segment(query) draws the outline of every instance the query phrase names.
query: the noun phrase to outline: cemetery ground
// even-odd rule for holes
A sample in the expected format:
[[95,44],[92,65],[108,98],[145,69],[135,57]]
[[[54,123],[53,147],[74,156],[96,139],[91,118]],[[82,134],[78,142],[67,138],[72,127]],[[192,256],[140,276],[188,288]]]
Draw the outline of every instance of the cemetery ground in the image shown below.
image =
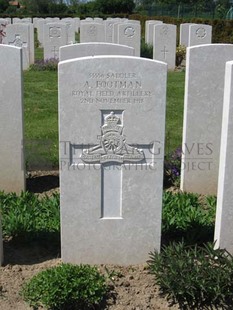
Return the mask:
[[[45,71],[29,70],[24,73],[24,94],[26,163],[28,172],[27,185],[28,192],[18,197],[13,194],[0,194],[0,204],[2,211],[2,222],[4,238],[4,249],[5,261],[4,266],[0,268],[0,309],[29,309],[20,294],[22,285],[40,271],[60,264],[60,231],[59,208],[58,148],[57,71]],[[174,184],[180,171],[172,170],[168,167],[166,171],[163,202],[162,243],[164,247],[171,242],[178,242],[182,240],[197,252],[195,245],[202,246],[208,241],[213,242],[216,198],[209,196],[200,196],[192,194],[181,194]],[[155,282],[155,276],[149,272],[154,270],[152,265],[146,265],[124,267],[120,266],[98,266],[101,272],[105,275],[110,291],[99,309],[125,310],[164,309],[178,309],[178,306],[167,302],[160,294],[159,286]],[[211,286],[216,282],[216,278],[223,278],[224,284],[229,280],[220,271],[201,278],[202,274],[198,265],[200,279],[194,274],[195,268],[189,267],[186,255],[192,256],[193,251],[185,249],[180,256],[181,244],[176,243],[173,249],[162,250],[167,256],[168,265],[167,278],[159,277],[160,287],[165,287],[164,281],[170,283],[164,291],[168,294],[176,293],[176,301],[189,303],[186,292],[180,285],[189,285],[193,280],[191,276],[195,276],[197,290],[190,293],[192,302],[205,302],[211,309],[211,303],[217,303],[216,298],[223,295],[220,287]],[[177,159],[174,154],[178,156],[179,151],[175,151],[181,144],[183,109],[184,79],[184,72],[169,72],[168,77],[166,127],[166,159],[177,170]],[[206,257],[212,258],[214,252],[208,248],[198,257],[200,266]],[[180,266],[180,271],[178,275],[171,271],[177,261]],[[162,274],[162,261],[157,266],[157,274]],[[207,295],[206,301],[202,299],[204,290]],[[156,257],[151,254],[150,259],[155,262]],[[202,309],[197,305],[192,309]],[[48,171],[42,171],[45,167]],[[219,267],[222,265],[214,263]]]

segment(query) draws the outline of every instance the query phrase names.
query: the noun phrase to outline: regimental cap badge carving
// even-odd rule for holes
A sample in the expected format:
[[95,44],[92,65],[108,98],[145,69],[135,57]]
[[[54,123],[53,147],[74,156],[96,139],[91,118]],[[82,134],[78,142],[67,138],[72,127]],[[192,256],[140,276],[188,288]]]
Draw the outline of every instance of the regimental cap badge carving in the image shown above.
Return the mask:
[[102,163],[115,162],[119,163],[130,162],[140,162],[145,159],[144,152],[135,147],[128,145],[125,140],[125,136],[123,136],[123,126],[119,124],[121,119],[112,111],[110,114],[106,116],[104,120],[104,124],[101,128],[100,144],[89,149],[84,149],[81,155],[82,161],[86,163]]
[[135,29],[131,26],[129,26],[125,28],[124,33],[126,36],[130,38],[134,36],[135,32]]
[[105,117],[105,123],[102,127],[102,133],[105,134],[109,132],[110,131],[115,132],[122,133],[123,127],[121,125],[117,125],[120,120],[120,118],[113,113],[115,112],[111,112],[108,116]]

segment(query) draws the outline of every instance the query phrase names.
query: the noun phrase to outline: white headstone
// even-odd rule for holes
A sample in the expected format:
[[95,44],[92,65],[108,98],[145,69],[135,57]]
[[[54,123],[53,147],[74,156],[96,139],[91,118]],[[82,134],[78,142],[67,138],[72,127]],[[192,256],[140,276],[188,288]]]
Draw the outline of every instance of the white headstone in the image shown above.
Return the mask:
[[25,190],[25,170],[24,163],[23,140],[23,99],[22,76],[22,50],[21,48],[4,45],[0,45],[0,103],[0,146],[1,144],[0,153],[0,191],[21,193],[20,192]]
[[15,23],[20,23],[21,19],[16,17],[12,19],[12,23],[14,24]]
[[94,20],[94,22],[101,23],[102,25],[103,21],[103,18],[101,18],[95,17]]
[[0,216],[0,267],[3,263],[4,259],[3,244],[2,229],[1,218],[1,214]]
[[36,29],[37,27],[37,23],[40,18],[36,17],[34,17],[33,20],[33,24]]
[[60,125],[60,154],[61,222],[62,227],[61,246],[62,258],[63,262],[96,264],[107,263],[125,265],[145,263],[151,250],[160,249],[162,193],[163,183],[163,161],[166,91],[166,80],[167,68],[166,64],[147,59],[124,56],[95,56],[60,62],[59,67],[59,103]]
[[7,25],[6,30],[6,44],[18,47],[22,47],[23,51],[23,69],[26,70],[29,68],[30,62],[30,25],[26,23],[24,23],[19,24],[13,24]]
[[108,43],[112,43],[114,42],[113,33],[113,25],[117,23],[118,23],[118,21],[111,19],[107,20],[104,21],[105,31],[105,41]]
[[37,29],[38,39],[40,43],[41,47],[43,47],[44,30],[44,26],[46,22],[45,21],[44,19],[41,19],[37,21]]
[[134,48],[135,50],[135,56],[136,56],[140,57],[141,37],[141,28],[140,24],[123,23],[118,25],[118,39],[117,43],[120,44],[130,46]]
[[71,44],[75,43],[75,21],[71,18],[63,18],[61,21],[61,22],[66,24],[67,30],[67,44]]
[[0,44],[2,44],[6,43],[6,26],[8,25],[8,21],[4,19],[0,19]]
[[29,23],[29,60],[30,64],[33,64],[35,59],[35,51],[34,34],[34,25],[31,23]]
[[224,98],[223,110],[222,127],[222,133],[220,153],[219,179],[218,183],[217,208],[216,217],[215,234],[214,239],[216,242],[215,247],[225,249],[233,255],[233,209],[232,205],[233,197],[233,181],[232,183],[233,167],[232,157],[233,151],[233,93],[233,61],[226,63],[225,83]]
[[168,24],[163,24],[159,25],[155,25],[154,28],[154,32],[153,53],[153,59],[162,61],[168,64],[168,69],[174,70],[175,69],[176,61],[176,28],[178,28],[174,25]]
[[222,125],[222,133],[220,153],[219,176],[218,186],[217,205],[215,228],[214,240],[216,241],[215,247],[225,249],[233,255],[233,210],[232,206],[233,192],[233,184],[232,180],[233,168],[232,162],[233,144],[233,124],[232,120],[233,112],[233,93],[232,95],[233,87],[233,61],[231,61],[226,63],[225,83],[224,94],[223,112]]
[[[93,18],[89,17],[86,17],[84,21],[93,22]],[[83,20],[82,19],[82,21],[83,21]]]
[[189,30],[189,45],[187,46],[192,46],[206,44],[211,44],[212,40],[212,26],[203,24],[198,24],[196,25],[190,25]]
[[67,44],[67,25],[64,23],[59,22],[57,23],[49,23],[44,25],[44,40],[43,38],[44,46],[44,60],[49,59],[59,59],[59,48]]
[[54,21],[52,17],[46,17],[45,19],[45,23],[53,23]]
[[180,24],[180,45],[182,45],[186,47],[190,46],[189,45],[189,31],[190,25],[196,25],[193,23],[183,23],[185,24]]
[[155,25],[158,25],[163,23],[162,21],[154,20],[149,20],[145,22],[145,41],[146,43],[151,45],[153,44],[154,28]]
[[72,19],[75,21],[75,32],[77,32],[78,34],[80,27],[80,18],[76,17]]
[[189,192],[195,192],[201,194],[211,194],[216,195],[217,191],[219,162],[219,158],[221,131],[224,85],[225,63],[233,58],[233,45],[221,44],[210,44],[191,47],[187,49],[185,92],[184,121],[183,130],[183,141],[182,146],[183,150],[181,178],[181,190]]
[[118,43],[119,31],[119,27],[118,27],[122,22],[117,21],[112,25],[113,31],[112,39],[113,43],[120,44]]
[[80,43],[95,42],[105,42],[105,28],[103,24],[91,22],[85,22],[80,24]]
[[23,18],[21,19],[20,19],[19,23],[27,23],[25,24],[29,23],[32,23],[32,19],[30,18]]
[[60,54],[59,58],[61,62],[62,61],[80,57],[94,56],[101,55],[119,55],[134,56],[135,52],[135,50],[131,47],[116,44],[108,43],[101,43],[97,42],[95,43],[80,43],[71,45],[63,46],[59,49]]
[[9,16],[8,18],[3,18],[9,23],[7,24],[11,24],[11,18]]

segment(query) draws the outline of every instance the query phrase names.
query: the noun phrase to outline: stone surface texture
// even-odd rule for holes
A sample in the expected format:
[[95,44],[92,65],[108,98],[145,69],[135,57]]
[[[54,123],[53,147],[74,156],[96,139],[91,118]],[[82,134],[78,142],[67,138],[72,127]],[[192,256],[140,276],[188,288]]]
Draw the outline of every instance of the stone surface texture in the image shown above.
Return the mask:
[[60,58],[59,56],[60,61],[62,61],[74,58],[91,56],[102,55],[121,55],[134,56],[135,52],[133,48],[123,45],[107,43],[101,43],[95,42],[97,43],[80,43],[71,45],[63,46],[60,49]]
[[87,22],[81,22],[80,27],[80,43],[95,42],[105,42],[105,29],[104,25],[96,22],[89,22],[85,21]]
[[233,80],[233,61],[226,63],[225,83],[224,94],[223,116],[222,121],[222,133],[220,155],[219,176],[218,187],[216,220],[215,229],[215,234],[214,239],[216,242],[215,247],[225,249],[233,255],[233,209],[232,205],[233,197],[233,181],[232,183],[233,167],[232,157],[233,151]]
[[180,45],[185,45],[183,46],[188,47],[189,45],[189,31],[190,25],[196,25],[193,23],[185,23],[180,25]]
[[168,66],[168,69],[173,70],[175,69],[176,61],[176,28],[178,28],[174,25],[168,24],[163,24],[159,25],[155,25],[154,27],[154,31],[153,52],[153,59],[165,62]]
[[44,40],[43,38],[44,46],[44,60],[53,58],[58,59],[59,59],[59,48],[67,44],[67,25],[64,23],[58,22],[54,23],[49,23],[44,25]]
[[19,23],[21,24],[11,24],[7,25],[6,30],[6,44],[18,47],[21,47],[23,51],[23,69],[26,70],[29,68],[30,62],[30,27],[28,23],[22,24],[24,23]]
[[59,62],[59,119],[61,214],[61,244],[62,258],[63,262],[97,264],[106,263],[127,265],[147,262],[148,253],[155,249],[160,250],[162,193],[163,187],[163,164],[167,65],[161,62],[126,56],[97,56]]
[[140,24],[128,23],[125,22],[118,25],[118,34],[117,43],[120,44],[130,46],[134,48],[135,50],[135,56],[141,57],[140,56],[141,36],[141,28]]
[[225,66],[226,62],[233,59],[233,45],[227,44],[210,44],[191,47],[187,49],[186,71],[185,92],[184,118],[183,133],[183,141],[182,146],[183,150],[181,180],[181,188],[183,191],[194,192],[201,194],[212,194],[216,196],[217,192],[219,161],[219,157],[221,133],[224,86]]
[[188,46],[192,46],[206,44],[211,44],[212,40],[212,26],[203,24],[197,24],[195,25],[190,25],[189,30],[189,41]]
[[0,190],[7,192],[15,192],[19,194],[21,191],[25,190],[25,170],[24,163],[23,140],[23,106],[22,91],[23,93],[22,84],[22,52],[21,48],[4,45],[0,45],[0,52],[1,56],[0,61],[0,103],[1,101],[0,110],[0,146],[1,144],[0,153]]

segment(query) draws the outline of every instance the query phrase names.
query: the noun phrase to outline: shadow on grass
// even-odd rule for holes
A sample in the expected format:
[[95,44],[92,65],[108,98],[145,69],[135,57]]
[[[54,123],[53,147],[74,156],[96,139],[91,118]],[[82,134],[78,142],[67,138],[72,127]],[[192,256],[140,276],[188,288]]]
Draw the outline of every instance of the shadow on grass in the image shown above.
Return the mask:
[[45,261],[53,259],[60,258],[60,232],[40,232],[33,236],[31,233],[26,233],[22,236],[11,238],[13,239],[5,240],[3,245],[4,249],[4,265],[10,264],[13,265],[19,264],[20,265],[31,265],[41,263]]
[[28,178],[26,181],[26,187],[29,192],[36,193],[42,193],[49,190],[54,189],[59,187],[59,176],[57,175],[47,175],[43,176],[39,176],[31,178]]
[[167,231],[166,232],[162,232],[162,236],[161,241],[162,246],[165,246],[172,242],[178,242],[182,241],[187,245],[197,245],[201,246],[204,244],[208,242],[213,242],[214,240],[214,224],[212,225],[202,225],[199,223],[193,222],[195,223],[190,223],[190,226],[184,230],[178,229],[175,227],[171,225]]

